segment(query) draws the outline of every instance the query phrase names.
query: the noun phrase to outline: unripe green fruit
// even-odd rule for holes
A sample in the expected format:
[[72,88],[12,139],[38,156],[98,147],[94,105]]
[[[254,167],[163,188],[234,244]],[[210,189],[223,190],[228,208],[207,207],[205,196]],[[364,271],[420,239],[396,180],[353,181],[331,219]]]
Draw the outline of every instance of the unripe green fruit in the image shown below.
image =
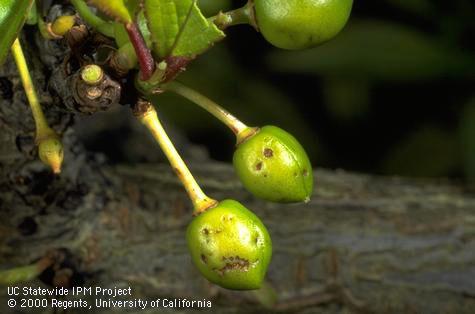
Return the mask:
[[268,41],[279,48],[288,49],[302,49],[316,46],[334,37],[345,26],[350,14],[353,0],[255,0],[255,10],[257,23],[261,32]]
[[248,290],[260,288],[272,255],[272,243],[267,230],[258,217],[239,203],[233,200],[224,200],[215,207],[208,210],[195,217],[188,227],[186,237],[193,262],[205,278],[214,283],[228,289],[241,290]]
[[265,126],[254,135],[239,145],[234,154],[233,158],[233,162],[236,172],[246,189],[258,197],[269,201],[286,203],[306,201],[310,198],[313,188],[313,179],[312,168],[308,157],[304,149],[294,137],[286,131],[274,126]]
[[61,166],[63,161],[64,155],[63,146],[59,138],[55,135],[51,135],[39,141],[39,147],[38,151],[40,160],[45,164],[51,167],[51,168],[55,174],[59,174],[61,171]]

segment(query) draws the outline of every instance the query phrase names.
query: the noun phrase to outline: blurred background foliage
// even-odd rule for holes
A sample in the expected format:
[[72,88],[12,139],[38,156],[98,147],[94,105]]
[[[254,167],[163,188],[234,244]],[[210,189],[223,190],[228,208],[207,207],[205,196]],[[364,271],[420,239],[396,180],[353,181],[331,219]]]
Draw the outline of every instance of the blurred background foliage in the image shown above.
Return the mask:
[[[227,38],[191,64],[180,80],[213,99],[250,125],[278,125],[294,134],[306,148],[316,167],[339,168],[367,173],[421,177],[450,177],[475,182],[475,0],[440,1],[436,0],[391,0],[371,1],[355,0],[352,17],[343,32],[334,40],[314,49],[302,51],[284,51],[273,47],[248,25],[229,28]],[[178,126],[193,142],[205,145],[214,159],[230,162],[234,144],[232,134],[208,114],[179,96],[164,94],[157,99],[156,105],[165,115],[169,123]],[[246,1],[216,0],[199,0],[199,4],[207,16],[243,5]]]

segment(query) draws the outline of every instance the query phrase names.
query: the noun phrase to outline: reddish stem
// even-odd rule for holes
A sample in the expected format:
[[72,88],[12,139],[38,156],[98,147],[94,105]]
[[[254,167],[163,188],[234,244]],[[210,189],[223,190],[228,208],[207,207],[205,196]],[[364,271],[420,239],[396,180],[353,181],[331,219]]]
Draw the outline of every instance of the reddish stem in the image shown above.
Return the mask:
[[155,61],[151,53],[146,44],[143,36],[140,31],[135,22],[132,22],[125,25],[127,31],[131,42],[134,47],[138,60],[141,72],[141,79],[145,81],[151,78],[155,70]]

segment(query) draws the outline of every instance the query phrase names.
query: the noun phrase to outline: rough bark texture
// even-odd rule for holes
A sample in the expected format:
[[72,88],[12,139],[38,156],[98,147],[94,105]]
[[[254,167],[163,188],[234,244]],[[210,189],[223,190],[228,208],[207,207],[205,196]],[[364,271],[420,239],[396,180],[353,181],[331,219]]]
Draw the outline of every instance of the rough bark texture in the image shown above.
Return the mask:
[[[46,87],[50,71],[32,54],[30,62],[49,120],[56,130],[62,132],[66,149],[64,170],[59,177],[54,177],[35,157],[33,122],[14,65],[10,61],[0,70],[0,269],[30,264],[54,249],[61,251],[66,256],[59,269],[49,269],[36,281],[25,285],[35,286],[61,282],[66,286],[77,285],[132,288],[132,297],[150,300],[167,298],[208,299],[213,302],[212,311],[218,313],[261,313],[265,312],[322,313],[358,312],[385,313],[475,313],[475,192],[467,188],[448,183],[377,177],[334,171],[318,170],[315,174],[317,182],[313,199],[309,204],[287,205],[272,204],[257,200],[243,190],[229,165],[212,162],[191,163],[191,168],[207,193],[218,199],[233,198],[242,202],[259,216],[268,227],[273,240],[274,254],[267,277],[269,285],[277,294],[278,302],[271,307],[264,307],[253,292],[230,292],[209,284],[200,276],[192,265],[187,251],[184,233],[191,216],[190,204],[179,182],[166,164],[126,164],[111,166],[96,155],[86,153],[68,127],[72,121],[72,115],[58,110],[58,98],[50,96]],[[0,313],[38,312],[53,313],[52,309],[16,311],[5,306],[9,298],[6,288],[0,288]],[[150,309],[115,310],[130,313],[153,313],[158,310]],[[164,309],[160,312],[186,313],[199,311],[195,309]],[[90,312],[107,313],[111,309],[94,309],[90,311],[71,309],[68,313]]]

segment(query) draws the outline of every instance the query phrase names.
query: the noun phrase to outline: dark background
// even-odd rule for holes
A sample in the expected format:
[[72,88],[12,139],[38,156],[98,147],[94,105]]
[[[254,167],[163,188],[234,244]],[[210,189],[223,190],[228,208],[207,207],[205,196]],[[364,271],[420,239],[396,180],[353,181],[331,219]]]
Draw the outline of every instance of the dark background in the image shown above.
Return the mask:
[[[285,51],[273,47],[248,25],[236,26],[227,30],[228,37],[189,66],[179,79],[215,100],[249,125],[278,125],[295,135],[305,147],[316,167],[338,168],[367,173],[421,177],[447,177],[475,182],[475,39],[475,2],[471,0],[439,1],[423,0],[400,0],[360,1],[356,0],[350,21],[343,32],[332,41],[314,49],[303,51]],[[191,141],[206,146],[212,158],[224,161],[231,161],[234,144],[233,134],[207,113],[182,98],[165,94],[158,99],[156,106],[165,116],[168,123],[183,131]],[[103,150],[111,161],[123,161],[127,158],[114,149],[115,144],[109,140],[111,135],[123,140],[125,129],[114,135],[112,129],[85,142],[91,150]],[[209,17],[218,11],[243,5],[244,1],[201,0],[200,5]],[[99,144],[97,137],[104,136],[106,145]]]

